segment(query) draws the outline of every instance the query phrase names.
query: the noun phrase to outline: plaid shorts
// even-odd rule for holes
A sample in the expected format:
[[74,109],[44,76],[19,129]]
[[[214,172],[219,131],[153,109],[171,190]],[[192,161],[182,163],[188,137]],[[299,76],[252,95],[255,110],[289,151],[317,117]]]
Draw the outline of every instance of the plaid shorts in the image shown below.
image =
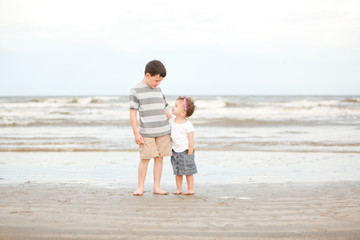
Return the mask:
[[195,149],[193,153],[194,154],[188,155],[188,149],[183,152],[178,153],[173,150],[172,153],[171,161],[173,168],[174,175],[192,175],[197,173],[197,168],[195,162]]

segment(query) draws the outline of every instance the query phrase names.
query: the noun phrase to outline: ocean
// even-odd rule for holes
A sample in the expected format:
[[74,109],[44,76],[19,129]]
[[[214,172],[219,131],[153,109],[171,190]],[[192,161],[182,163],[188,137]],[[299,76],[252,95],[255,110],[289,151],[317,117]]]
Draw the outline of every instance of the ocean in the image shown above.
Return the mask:
[[[197,109],[190,119],[195,128],[196,163],[199,171],[195,178],[196,184],[270,183],[307,182],[360,181],[360,96],[193,96]],[[128,96],[105,96],[71,97],[0,97],[0,184],[13,183],[44,182],[82,183],[116,188],[123,185],[136,187],[139,158],[138,147],[135,143],[129,119]],[[175,186],[170,158],[165,158],[161,184],[169,190]],[[151,189],[153,173],[149,169],[145,188]],[[170,111],[178,96],[167,96]]]
[[[195,146],[196,150],[214,151],[300,152],[317,152],[360,153],[360,96],[192,96],[198,109],[190,119],[195,128]],[[136,151],[138,147],[134,141],[129,119],[128,96],[101,96],[75,97],[0,97],[0,152],[107,152]],[[177,96],[167,96],[170,111]]]

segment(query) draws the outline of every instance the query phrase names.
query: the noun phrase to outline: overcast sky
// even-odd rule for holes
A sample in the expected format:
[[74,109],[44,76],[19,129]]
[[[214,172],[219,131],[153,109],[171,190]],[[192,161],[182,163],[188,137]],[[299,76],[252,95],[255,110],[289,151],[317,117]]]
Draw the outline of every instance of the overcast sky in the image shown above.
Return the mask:
[[0,0],[0,95],[127,95],[132,87],[142,80],[146,63],[154,59],[162,60],[169,73],[160,86],[165,94],[185,95],[196,94],[293,95],[360,95],[360,0],[338,0],[256,0],[252,1],[218,0],[185,0],[181,1],[157,0],[108,1],[104,0],[50,0],[38,1]]

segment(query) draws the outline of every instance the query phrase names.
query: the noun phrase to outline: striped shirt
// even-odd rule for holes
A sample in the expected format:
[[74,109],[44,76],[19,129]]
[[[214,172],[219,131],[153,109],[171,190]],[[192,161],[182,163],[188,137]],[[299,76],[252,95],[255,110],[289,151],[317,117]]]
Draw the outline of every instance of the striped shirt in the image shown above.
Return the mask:
[[144,137],[155,137],[164,136],[170,133],[170,126],[167,118],[164,111],[168,105],[164,95],[159,87],[153,88],[143,83],[139,83],[136,87],[131,89],[131,92],[129,98],[129,103],[130,109],[136,109],[139,113],[139,133]]

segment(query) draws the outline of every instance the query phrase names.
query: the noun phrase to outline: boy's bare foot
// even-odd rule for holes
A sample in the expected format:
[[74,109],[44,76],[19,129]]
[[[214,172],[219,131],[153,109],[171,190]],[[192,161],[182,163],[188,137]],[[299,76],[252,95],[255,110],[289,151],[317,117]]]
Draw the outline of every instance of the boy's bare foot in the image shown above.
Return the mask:
[[194,195],[196,193],[193,191],[187,191],[183,194],[186,195]]
[[183,192],[176,190],[178,191],[173,192],[174,195],[181,195],[182,193]]
[[156,189],[155,191],[155,188],[153,192],[154,194],[163,195],[168,195],[168,192],[165,191],[161,189]]
[[133,195],[136,196],[143,196],[143,192],[145,192],[141,189],[137,189],[134,193],[133,191]]

